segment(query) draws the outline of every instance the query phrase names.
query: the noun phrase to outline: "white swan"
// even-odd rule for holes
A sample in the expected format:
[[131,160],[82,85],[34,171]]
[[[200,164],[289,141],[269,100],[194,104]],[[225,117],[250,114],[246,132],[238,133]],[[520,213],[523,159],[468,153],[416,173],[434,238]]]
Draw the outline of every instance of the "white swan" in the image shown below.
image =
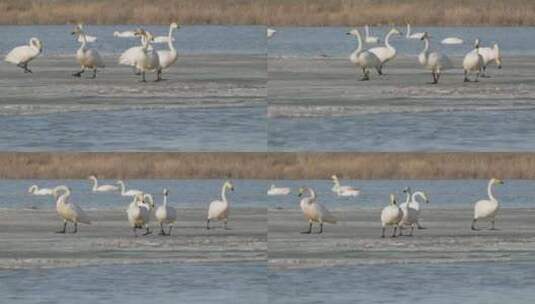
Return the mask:
[[[419,225],[420,205],[417,199],[418,197],[424,200],[425,204],[430,202],[426,193],[421,191],[416,191],[410,195],[410,201],[403,203],[399,206],[403,213],[402,218],[399,224],[400,231],[400,235],[402,235],[402,230],[403,226],[411,226],[411,231],[409,235],[412,237],[415,226],[421,229],[425,229]],[[403,191],[407,193],[408,197],[410,193],[410,188]]]
[[370,79],[369,76],[369,69],[372,68],[376,69],[379,74],[381,74],[380,68],[381,66],[381,61],[376,55],[372,53],[367,50],[363,50],[362,44],[362,38],[359,31],[356,29],[354,29],[345,34],[349,35],[356,36],[358,45],[356,49],[351,53],[350,57],[350,61],[354,64],[360,66],[362,70],[363,76],[361,80],[365,81]]
[[[74,231],[71,233],[76,233],[78,230],[78,223],[91,224],[91,221],[89,217],[83,210],[83,209],[76,204],[69,201],[71,193],[70,189],[66,185],[62,185],[54,188],[53,192],[56,200],[56,210],[59,216],[63,218],[64,222],[63,225],[63,229],[56,233],[66,233],[67,223],[70,222],[74,224]],[[58,193],[63,190],[63,195]]]
[[150,209],[155,206],[152,201],[145,202],[144,194],[137,194],[133,199],[126,211],[128,220],[132,227],[135,236],[137,237],[137,229],[141,229],[145,228],[146,232],[142,235],[147,235],[151,233],[148,223],[150,218]]
[[409,39],[416,39],[420,40],[423,37],[424,33],[424,32],[411,33],[411,25],[409,24],[407,24],[407,29],[406,38]]
[[360,190],[351,186],[342,186],[339,181],[337,176],[332,174],[331,178],[334,184],[332,188],[331,187],[331,191],[336,193],[338,195],[336,196],[345,197],[355,197],[359,195],[360,194]]
[[393,226],[393,230],[392,237],[396,237],[396,231],[402,218],[403,213],[397,204],[394,194],[390,193],[390,204],[382,209],[381,216],[382,229],[382,233],[381,237],[385,237],[386,226]]
[[[491,77],[486,74],[486,69],[489,63],[496,62],[498,69],[502,69],[502,60],[499,47],[498,44],[495,44],[491,47],[480,47],[478,52],[482,56],[483,60],[482,72],[481,77]],[[476,52],[475,48],[472,52]]]
[[266,31],[266,37],[268,38],[272,38],[277,32],[276,30],[271,28],[267,28]]
[[476,76],[474,82],[478,82],[479,77],[481,73],[483,64],[483,58],[479,51],[480,43],[479,39],[476,39],[474,45],[475,52],[471,51],[465,55],[463,60],[464,78],[464,82],[470,82],[470,79],[468,77],[469,73],[475,72]]
[[379,38],[375,36],[371,36],[370,32],[371,32],[368,25],[365,25],[365,40],[364,38],[365,43],[370,44],[377,44],[381,41],[380,40]]
[[135,31],[125,31],[121,32],[117,31],[114,31],[113,34],[114,37],[123,38],[136,38]]
[[[80,30],[84,31],[85,37],[86,42],[89,43],[93,43],[97,41],[97,37],[89,35],[86,34],[84,30],[83,25],[82,23],[79,23],[78,26],[80,29]],[[77,39],[78,42],[81,43],[83,42],[83,38],[82,36],[78,36]]]
[[170,25],[169,29],[168,38],[168,44],[169,50],[163,50],[157,51],[157,54],[159,58],[159,61],[160,71],[166,69],[175,63],[178,57],[178,54],[172,42],[172,38],[173,32],[174,30],[179,28],[178,24],[174,22]]
[[36,185],[31,185],[33,186],[29,187],[28,192],[34,195],[40,196],[47,195],[54,195],[54,190],[50,188],[44,188],[38,189],[40,188]]
[[444,38],[441,42],[441,44],[450,45],[463,44],[464,42],[464,40],[460,38],[456,37],[446,37],[448,38]]
[[216,200],[211,202],[209,206],[206,227],[208,231],[210,228],[210,221],[215,220],[224,221],[224,229],[227,229],[228,217],[229,215],[230,205],[226,197],[226,190],[234,191],[234,187],[230,181],[226,181],[223,185],[221,191],[221,200]]
[[25,73],[33,73],[28,67],[28,63],[34,59],[41,54],[43,46],[42,42],[37,38],[34,37],[29,40],[29,44],[17,47],[11,50],[5,57],[5,61],[15,64],[19,67],[23,69]]
[[160,66],[159,57],[157,53],[151,48],[149,48],[150,43],[153,39],[152,34],[141,29],[136,30],[136,35],[144,37],[146,39],[142,39],[142,47],[136,52],[135,61],[135,68],[141,72],[142,78],[141,82],[146,82],[145,74],[149,71],[156,71],[157,77],[155,81],[161,80],[161,70]]
[[143,191],[135,189],[129,189],[127,192],[125,184],[122,180],[118,180],[117,183],[120,187],[120,191],[121,196],[134,196],[138,194],[143,194]]
[[97,69],[106,67],[99,53],[95,49],[89,48],[87,46],[86,34],[84,33],[82,25],[77,25],[71,35],[76,35],[77,37],[82,39],[81,45],[76,54],[76,58],[81,67],[81,70],[72,74],[75,77],[80,77],[85,71],[85,69],[93,69],[93,73],[92,78],[96,78]]
[[[167,189],[163,189],[163,194],[164,196],[162,205],[158,206],[155,212],[155,216],[161,228],[160,235],[166,235],[170,236],[173,225],[176,221],[176,209],[173,207],[168,205],[167,198],[169,193]],[[164,224],[169,225],[168,233],[165,233],[164,228]]]
[[[134,33],[134,37],[140,37],[140,43],[141,45],[129,48],[120,55],[118,63],[122,65],[125,65],[132,66],[134,70],[134,74],[139,75],[140,75],[140,71],[138,71],[136,67],[136,63],[138,59],[141,55],[141,52],[143,52],[143,47],[144,41],[147,38],[143,35],[139,36],[135,35],[135,30],[131,32]],[[151,47],[149,44],[149,49],[151,49]]]
[[305,217],[305,218],[309,223],[309,230],[301,233],[311,234],[312,230],[312,223],[320,223],[320,229],[318,233],[323,233],[323,224],[326,223],[336,224],[337,220],[329,211],[329,210],[322,205],[316,201],[316,195],[313,189],[308,187],[304,187],[299,189],[298,197],[302,197],[306,191],[310,196],[302,198],[300,202],[300,206]]
[[96,177],[96,176],[93,175],[88,177],[89,180],[93,181],[93,185],[92,190],[94,192],[108,192],[117,191],[120,189],[116,186],[112,185],[98,185],[98,181]]
[[267,195],[272,196],[284,195],[288,195],[290,192],[291,191],[289,187],[276,187],[273,183],[267,191]]
[[475,203],[474,210],[474,216],[471,227],[472,230],[480,230],[476,226],[476,222],[479,220],[491,220],[491,230],[495,230],[495,220],[497,213],[499,209],[499,203],[493,195],[492,190],[492,186],[496,184],[505,184],[501,179],[492,178],[488,184],[487,190],[488,196],[488,200],[481,200]]
[[385,38],[385,46],[377,47],[372,48],[367,51],[375,54],[380,61],[380,65],[378,71],[381,76],[382,74],[382,69],[385,63],[395,58],[396,54],[396,49],[390,45],[390,39],[392,35],[401,35],[401,33],[397,28],[392,28],[387,34]]
[[441,75],[442,71],[452,68],[453,66],[450,59],[445,55],[441,53],[434,51],[433,52],[429,51],[429,35],[426,31],[421,39],[423,40],[425,45],[424,48],[418,57],[419,63],[432,72],[433,82],[431,83],[437,84]]

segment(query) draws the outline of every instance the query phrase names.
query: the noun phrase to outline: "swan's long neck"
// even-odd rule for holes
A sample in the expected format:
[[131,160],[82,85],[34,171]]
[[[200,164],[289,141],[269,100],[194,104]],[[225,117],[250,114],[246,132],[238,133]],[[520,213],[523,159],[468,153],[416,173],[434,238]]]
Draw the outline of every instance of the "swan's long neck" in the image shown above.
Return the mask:
[[163,202],[163,206],[166,207],[167,205],[167,194],[164,194]]
[[354,52],[356,54],[360,53],[362,50],[362,38],[359,32],[357,31],[356,30],[357,43],[357,47]]
[[172,42],[172,36],[174,28],[171,25],[169,29],[168,40],[168,44],[169,50],[174,52],[175,50],[174,46]]
[[368,38],[369,36],[369,26],[367,25],[365,25],[365,37]]
[[411,199],[413,196],[411,189],[407,189],[406,194],[406,203],[408,203],[412,200]]
[[80,34],[81,39],[82,37],[81,47],[79,48],[84,49],[86,48],[87,41],[85,32],[82,31]]
[[29,190],[31,190],[28,192],[33,193],[35,192],[38,191],[38,186],[36,185],[32,185]]
[[98,180],[94,177],[92,178],[91,178],[93,182],[93,190],[96,190],[98,187]]
[[316,195],[314,190],[310,188],[305,188],[309,193],[311,200],[315,200],[316,199]]
[[141,38],[142,49],[145,51],[147,50],[149,45],[148,39],[144,34]]
[[491,180],[488,185],[488,190],[487,188],[489,199],[492,201],[496,201],[495,197],[493,196],[492,189],[493,181]]
[[125,189],[125,185],[123,181],[119,181],[118,183],[120,186],[121,190],[121,194],[124,195],[126,191]]
[[409,38],[411,34],[411,28],[410,24],[407,24],[407,30],[406,37]]
[[387,48],[392,49],[394,48],[390,45],[389,40],[390,38],[394,33],[395,32],[391,31],[386,35],[385,40],[385,44]]
[[429,42],[428,38],[424,38],[424,48],[421,53],[422,54],[424,54],[426,58],[426,60],[428,55],[429,49]]
[[421,199],[425,199],[425,197],[424,193],[420,191],[417,191],[412,194],[411,201],[414,203],[418,203],[417,198],[418,197],[423,198]]
[[226,184],[222,187],[221,194],[221,198],[223,202],[228,203],[226,196],[226,191],[227,187]]

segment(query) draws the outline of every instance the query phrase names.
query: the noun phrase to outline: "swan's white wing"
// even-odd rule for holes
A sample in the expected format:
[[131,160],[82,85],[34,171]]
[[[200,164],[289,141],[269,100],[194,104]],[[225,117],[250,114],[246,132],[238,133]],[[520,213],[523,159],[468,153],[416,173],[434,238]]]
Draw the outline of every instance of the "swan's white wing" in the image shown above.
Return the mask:
[[72,221],[87,224],[91,224],[91,221],[89,217],[84,211],[83,209],[74,203],[68,203],[65,205],[66,209],[65,208],[66,213]]
[[212,202],[211,201],[208,212],[208,219],[217,219],[223,216],[228,206],[227,204],[226,204],[222,201],[217,200]]
[[142,51],[142,47],[136,46],[138,47],[132,47],[128,49],[120,55],[119,60],[119,64],[132,66],[136,65],[136,63]]
[[313,205],[319,215],[320,218],[319,218],[321,222],[323,222],[335,224],[337,221],[337,219],[331,214],[329,210],[322,205],[318,203],[313,204]]
[[29,46],[20,46],[15,48],[8,53],[5,58],[5,61],[10,62],[16,64],[28,62],[30,61],[38,55],[38,53],[36,50]]

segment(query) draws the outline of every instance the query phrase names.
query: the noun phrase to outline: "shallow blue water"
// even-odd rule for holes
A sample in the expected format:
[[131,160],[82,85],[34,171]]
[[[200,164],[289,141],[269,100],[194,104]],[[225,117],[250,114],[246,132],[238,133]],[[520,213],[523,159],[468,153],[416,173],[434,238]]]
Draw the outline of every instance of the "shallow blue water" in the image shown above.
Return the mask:
[[422,151],[533,151],[535,147],[535,129],[531,127],[533,123],[533,111],[510,111],[449,112],[395,113],[367,114],[342,117],[286,118],[270,118],[268,130],[268,146],[271,151],[371,151],[375,152]]
[[[396,193],[399,201],[405,201],[405,196],[402,192],[403,187],[410,186],[414,191],[419,190],[426,191],[431,202],[425,208],[439,208],[462,207],[471,208],[476,201],[487,197],[487,180],[341,180],[342,184],[358,187],[362,194],[356,198],[339,198],[331,191],[332,183],[328,180],[233,180],[235,191],[227,195],[232,206],[243,207],[261,207],[299,209],[298,204],[300,200],[297,196],[298,189],[304,185],[315,189],[319,201],[332,208],[380,208],[388,203],[388,194],[392,192]],[[1,180],[0,185],[0,208],[36,207],[40,209],[51,209],[55,207],[53,198],[48,196],[32,196],[26,192],[33,183],[43,187],[51,187],[61,184],[65,184],[72,188],[72,200],[78,203],[85,208],[126,208],[132,199],[128,197],[122,197],[117,193],[91,193],[92,184],[87,180]],[[219,198],[223,180],[127,180],[127,188],[137,189],[154,194],[157,205],[163,200],[161,193],[164,186],[170,190],[169,200],[177,207],[207,207],[212,200]],[[507,180],[505,186],[494,186],[494,193],[500,202],[502,208],[518,207],[535,208],[535,180]],[[291,187],[292,193],[287,196],[267,196],[266,191],[272,183],[281,186]],[[111,184],[116,180],[103,180],[102,183]]]
[[[180,54],[265,54],[266,47],[265,36],[265,27],[259,26],[183,26],[175,32],[175,46]],[[43,41],[44,47],[43,55],[73,55],[79,47],[79,43],[70,34],[74,27],[67,25],[58,25],[56,26],[0,26],[0,54],[5,54],[15,46],[27,44],[30,37],[37,37]],[[137,26],[129,25],[99,26],[86,25],[85,29],[88,35],[97,36],[97,41],[91,45],[96,48],[103,54],[119,54],[128,48],[139,44],[139,39],[133,38],[117,38],[112,35],[114,31],[136,30]],[[146,26],[145,28],[155,35],[167,36],[169,26]],[[158,44],[156,48],[167,48],[166,44]]]
[[266,124],[264,107],[225,107],[223,108],[189,108],[142,110],[98,111],[70,112],[31,116],[0,116],[0,150],[5,151],[170,151],[266,151]]
[[322,268],[270,272],[269,283],[270,303],[298,304],[303,303],[348,303],[414,303],[438,304],[461,303],[469,304],[476,303],[495,304],[512,303],[532,303],[535,293],[533,286],[535,282],[535,265],[524,263],[487,263],[465,264],[460,263],[439,265],[423,264],[399,265],[383,265]]
[[[529,38],[535,35],[535,27],[414,27],[411,32],[420,32],[427,31],[432,34],[431,46],[449,55],[464,55],[473,48],[473,43],[476,38],[480,38],[482,46],[490,46],[494,43],[499,43],[502,56],[515,55],[530,55],[535,54],[535,41]],[[273,38],[268,41],[268,53],[270,57],[316,57],[324,55],[331,57],[347,57],[356,47],[356,38],[346,35],[350,27],[281,27]],[[423,48],[422,41],[399,37],[391,38],[390,42],[397,50],[399,55],[417,55]],[[451,45],[445,46],[438,43],[443,39],[451,36],[463,38],[465,42],[463,45]],[[372,27],[372,33],[383,41],[385,35],[392,27]],[[406,27],[402,25],[399,29],[406,35]],[[364,30],[360,28],[361,34]]]
[[81,304],[92,303],[129,303],[133,304],[158,303],[250,303],[254,302],[260,304],[267,303],[267,268],[265,264],[229,264],[219,265],[187,265],[173,264],[151,265],[129,265],[99,266],[44,270],[10,270],[0,271],[0,294],[2,294],[2,302],[15,304],[44,303],[77,303]]

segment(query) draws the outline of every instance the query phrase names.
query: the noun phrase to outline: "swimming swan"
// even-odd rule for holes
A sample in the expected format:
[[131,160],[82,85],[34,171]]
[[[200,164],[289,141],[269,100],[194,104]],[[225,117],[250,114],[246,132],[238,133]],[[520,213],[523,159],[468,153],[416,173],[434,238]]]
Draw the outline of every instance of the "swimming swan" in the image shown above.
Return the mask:
[[493,195],[492,190],[492,186],[496,184],[504,184],[503,180],[493,178],[489,181],[487,189],[488,195],[488,200],[481,200],[475,203],[474,210],[474,216],[471,227],[472,230],[481,230],[475,227],[478,220],[491,220],[491,230],[495,230],[495,220],[497,213],[499,209],[499,203]]
[[89,180],[93,181],[93,185],[92,190],[94,192],[108,192],[117,191],[120,189],[116,186],[112,185],[98,185],[98,181],[96,177],[93,175],[88,177]]
[[121,32],[117,31],[114,31],[113,34],[114,37],[123,38],[135,38],[135,31],[125,31]]
[[393,232],[391,237],[396,237],[396,231],[402,218],[403,213],[397,204],[394,194],[390,193],[390,204],[382,209],[381,215],[382,233],[381,237],[384,238],[385,236],[386,226],[393,226]]
[[[488,78],[489,77],[486,72],[487,65],[493,62],[496,62],[498,69],[502,69],[502,60],[499,47],[498,44],[495,44],[491,47],[480,47],[479,50],[479,54],[483,57],[482,73],[480,77]],[[472,52],[476,52],[475,48]]]
[[34,195],[40,196],[47,195],[54,195],[54,190],[49,188],[44,188],[38,189],[40,188],[36,185],[31,185],[33,186],[29,187],[28,192]]
[[126,211],[128,220],[133,230],[135,237],[137,237],[137,229],[141,229],[145,228],[147,230],[143,235],[147,235],[151,233],[148,223],[150,218],[150,211],[151,207],[154,207],[153,202],[145,202],[144,194],[137,194],[133,199]]
[[420,40],[423,37],[424,33],[424,32],[411,33],[411,25],[409,24],[407,24],[407,29],[406,38],[409,39],[416,39]]
[[267,191],[267,195],[272,196],[284,195],[288,195],[290,192],[291,191],[289,187],[276,187],[273,183],[270,188]]
[[157,77],[155,81],[161,81],[161,70],[160,66],[159,57],[157,53],[151,47],[149,49],[150,43],[153,39],[153,37],[150,33],[145,31],[142,29],[138,29],[135,35],[143,37],[146,39],[142,39],[142,47],[136,52],[135,61],[135,66],[138,71],[141,71],[142,78],[141,82],[146,82],[145,75],[147,71],[156,71]]
[[331,191],[336,193],[338,195],[336,196],[345,197],[355,197],[359,195],[360,194],[360,190],[356,188],[349,186],[342,186],[339,181],[337,176],[332,174],[331,178],[334,184],[332,188],[331,187]]
[[210,228],[210,221],[215,220],[224,221],[224,229],[227,229],[228,217],[229,215],[230,205],[226,197],[226,190],[234,191],[234,187],[230,181],[226,181],[223,185],[221,191],[221,200],[215,200],[211,202],[209,206],[206,227],[208,231]]
[[370,32],[371,32],[368,25],[365,25],[365,40],[364,38],[365,43],[370,44],[377,44],[381,41],[380,40],[379,38],[375,36],[371,36]]
[[276,30],[271,28],[267,28],[266,31],[266,37],[268,38],[272,38],[277,32]]
[[17,47],[11,50],[5,57],[5,61],[15,64],[24,70],[24,73],[33,73],[28,67],[28,63],[34,59],[41,54],[43,46],[42,42],[37,38],[34,37],[29,40],[29,44]]
[[350,56],[350,60],[352,63],[361,67],[363,75],[361,80],[365,81],[370,79],[369,76],[369,68],[375,68],[380,75],[381,73],[380,68],[381,62],[377,56],[367,50],[363,50],[362,43],[362,39],[360,33],[357,29],[354,29],[345,34],[349,35],[356,36],[358,45],[356,49],[352,52]]
[[310,196],[302,198],[300,202],[300,206],[305,217],[305,218],[309,223],[309,227],[308,231],[301,232],[309,235],[312,231],[312,226],[314,222],[320,224],[320,229],[318,233],[323,233],[323,223],[327,223],[336,224],[337,220],[329,211],[329,210],[322,205],[316,201],[316,195],[313,189],[308,187],[304,187],[299,189],[298,197],[302,197],[306,191]]
[[[410,201],[403,203],[399,206],[403,213],[402,218],[399,225],[400,231],[400,235],[402,235],[402,230],[403,226],[411,226],[411,231],[409,235],[412,237],[415,226],[419,229],[426,229],[419,225],[420,205],[417,199],[418,197],[424,200],[426,204],[430,202],[426,193],[421,191],[416,191],[410,195]],[[410,193],[410,188],[403,190],[407,193],[408,197]]]
[[93,73],[92,78],[96,78],[97,69],[105,67],[104,63],[99,53],[95,49],[89,48],[85,45],[87,44],[86,35],[83,30],[83,26],[80,24],[75,27],[75,29],[72,33],[72,35],[76,35],[76,37],[82,39],[81,45],[76,54],[76,58],[81,67],[81,70],[72,74],[72,76],[76,77],[80,77],[85,71],[85,69],[93,69]]
[[426,31],[421,39],[425,42],[425,47],[419,55],[418,59],[421,65],[430,70],[431,70],[433,79],[433,84],[438,83],[440,77],[443,70],[449,69],[453,67],[450,59],[445,55],[435,51],[429,51],[429,35]]
[[462,44],[464,43],[463,39],[456,37],[450,37],[443,39],[441,42],[441,44],[450,45]]
[[475,72],[476,76],[474,82],[478,82],[479,77],[481,73],[483,64],[483,59],[482,55],[480,55],[479,51],[480,43],[479,39],[476,39],[474,45],[475,52],[471,51],[465,55],[463,62],[464,76],[464,82],[470,82],[468,76],[470,72]]
[[142,194],[144,193],[140,190],[135,189],[131,189],[127,191],[126,188],[125,184],[122,180],[118,180],[117,183],[120,187],[120,191],[121,196],[134,196],[138,194]]
[[[161,230],[159,234],[166,236],[170,236],[173,225],[176,221],[176,209],[173,207],[168,205],[167,198],[169,193],[167,189],[163,189],[163,194],[164,196],[162,205],[158,206],[155,212],[155,216],[157,220],[160,225]],[[167,224],[169,226],[168,233],[164,232],[164,224]]]
[[162,70],[166,69],[175,63],[178,57],[178,54],[171,40],[173,33],[174,30],[179,28],[178,24],[174,22],[170,25],[169,29],[168,38],[168,44],[169,50],[163,50],[157,51],[157,54],[159,58],[160,74]]
[[[78,223],[91,224],[91,220],[83,210],[76,204],[69,201],[71,193],[70,189],[66,185],[62,185],[54,188],[53,192],[56,200],[56,210],[59,216],[63,218],[63,229],[56,233],[66,233],[67,223],[70,222],[74,224],[74,231],[71,233],[77,233],[78,229]],[[63,190],[63,194],[58,193]]]
[[401,33],[397,28],[392,28],[387,34],[385,38],[385,46],[375,47],[368,50],[368,52],[375,54],[380,61],[380,65],[378,71],[381,76],[382,74],[382,69],[385,63],[395,58],[396,54],[396,49],[390,45],[390,39],[392,35],[401,35]]

